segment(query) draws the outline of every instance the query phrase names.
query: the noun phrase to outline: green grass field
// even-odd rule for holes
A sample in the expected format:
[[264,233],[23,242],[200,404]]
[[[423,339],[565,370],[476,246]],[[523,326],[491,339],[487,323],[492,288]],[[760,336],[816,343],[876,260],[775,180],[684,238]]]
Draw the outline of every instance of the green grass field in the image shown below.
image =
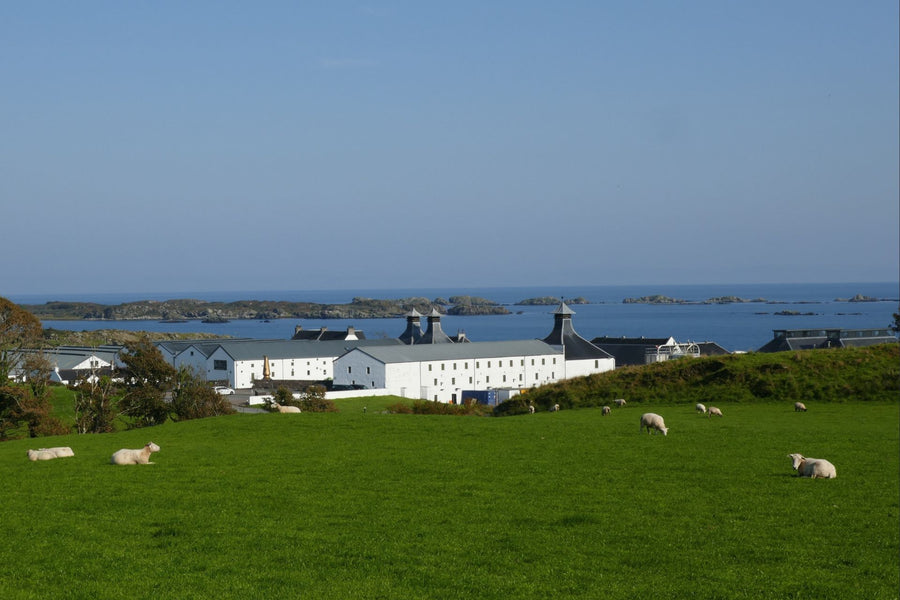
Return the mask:
[[[894,401],[811,405],[808,413],[795,413],[789,403],[721,404],[725,418],[705,418],[686,405],[652,405],[670,426],[669,436],[638,434],[641,407],[633,403],[603,418],[597,408],[501,418],[394,415],[381,413],[396,397],[339,402],[340,413],[235,415],[110,434],[11,441],[0,445],[3,517],[0,521],[0,593],[5,598],[498,598],[695,598],[892,599],[898,597],[900,466],[900,405]],[[834,481],[795,478],[787,454],[793,452],[832,460],[839,474]],[[111,453],[122,447],[138,447],[151,440],[162,446],[152,465],[121,467],[108,464]],[[70,445],[76,457],[31,464],[24,452],[37,446]]]

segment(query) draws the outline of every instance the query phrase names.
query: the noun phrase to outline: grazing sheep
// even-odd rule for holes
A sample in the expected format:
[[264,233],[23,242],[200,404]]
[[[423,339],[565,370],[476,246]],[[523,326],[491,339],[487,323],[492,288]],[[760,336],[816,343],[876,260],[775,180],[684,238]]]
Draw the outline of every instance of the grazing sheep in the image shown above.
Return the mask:
[[723,416],[721,411],[719,408],[712,406],[711,405],[708,409],[707,416],[713,416],[713,415],[721,417]]
[[51,460],[57,458],[57,455],[53,452],[46,449],[40,449],[36,450],[30,449],[27,452],[28,459],[31,461],[38,461]]
[[294,406],[283,406],[277,403],[278,402],[273,402],[272,406],[280,413],[301,413],[301,408]]
[[661,432],[666,437],[668,429],[665,425],[663,418],[659,415],[654,413],[646,413],[641,416],[640,423],[640,432],[646,427],[648,434],[652,434],[651,428]]
[[798,472],[798,476],[802,477],[819,478],[836,478],[836,470],[834,465],[828,461],[824,459],[807,458],[800,454],[788,454],[788,456],[792,461],[792,467]]
[[614,400],[615,405],[618,407],[623,407],[627,404],[624,398],[619,398]]
[[612,409],[608,406],[603,406],[602,409],[602,416],[606,416],[610,414],[611,410]]
[[53,447],[51,448],[41,448],[40,451],[46,451],[53,452],[56,456],[60,458],[65,457],[73,457],[75,452],[69,447]]
[[695,407],[696,411],[700,413],[705,413],[708,411],[707,410],[706,406],[701,403],[697,403]]
[[118,465],[143,464],[154,464],[149,461],[151,453],[160,451],[160,447],[153,442],[149,442],[141,449],[121,449],[115,452],[111,458],[111,463]]
[[549,410],[552,412],[558,412],[560,409],[560,405],[558,404],[554,404],[554,406]]
[[533,405],[529,405],[528,407],[530,415],[535,413],[535,408]]
[[794,408],[795,412],[803,412],[807,411],[807,408],[804,403],[800,402],[795,402],[794,404]]

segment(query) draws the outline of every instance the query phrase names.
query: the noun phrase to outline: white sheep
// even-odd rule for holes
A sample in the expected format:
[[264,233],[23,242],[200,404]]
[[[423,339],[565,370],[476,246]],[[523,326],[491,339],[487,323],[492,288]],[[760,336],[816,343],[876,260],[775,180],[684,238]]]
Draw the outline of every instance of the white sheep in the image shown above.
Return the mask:
[[530,415],[535,413],[535,408],[534,406],[530,404],[528,407]]
[[560,409],[560,405],[558,404],[553,404],[555,405],[551,408],[551,412],[558,412]]
[[701,403],[697,403],[695,407],[696,411],[700,413],[705,413],[708,411],[707,410],[706,406]]
[[51,460],[57,458],[57,455],[53,452],[46,449],[40,449],[36,450],[30,449],[27,452],[28,459],[31,461],[38,461]]
[[618,407],[623,407],[627,404],[624,398],[619,398],[614,400],[615,405]]
[[654,413],[646,413],[641,416],[640,423],[640,432],[646,427],[648,434],[652,434],[651,428],[661,432],[666,437],[668,429],[665,425],[663,418],[659,415]]
[[294,406],[283,406],[277,403],[278,402],[273,402],[272,406],[280,413],[301,413],[301,408]]
[[53,452],[56,456],[60,458],[65,457],[73,457],[75,452],[69,447],[52,447],[50,448],[41,448],[40,451],[46,451]]
[[160,451],[160,447],[152,442],[148,442],[142,449],[121,449],[115,452],[111,458],[111,463],[118,465],[143,464],[154,464],[149,461],[151,453]]
[[712,406],[711,405],[708,409],[707,416],[717,416],[722,417],[723,415],[720,409],[716,407]]
[[612,409],[608,406],[603,406],[602,409],[602,416],[606,416],[610,414],[611,410]]
[[836,478],[836,469],[834,465],[825,459],[808,458],[796,453],[787,455],[792,461],[792,467],[798,472],[798,476],[802,477],[819,478]]
[[807,408],[804,403],[798,401],[794,403],[794,408],[795,412],[803,412],[807,411]]

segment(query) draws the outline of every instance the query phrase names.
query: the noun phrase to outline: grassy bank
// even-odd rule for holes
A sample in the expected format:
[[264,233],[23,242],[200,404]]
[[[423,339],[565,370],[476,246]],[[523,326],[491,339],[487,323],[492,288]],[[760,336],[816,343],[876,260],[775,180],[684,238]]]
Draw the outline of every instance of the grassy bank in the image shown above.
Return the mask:
[[559,403],[564,408],[603,406],[618,398],[645,404],[700,403],[718,405],[751,402],[793,403],[798,400],[810,404],[857,401],[893,401],[900,395],[900,344],[886,344],[868,347],[772,353],[753,353],[675,360],[643,366],[621,368],[611,372],[573,379],[542,387],[502,407],[500,413],[525,413],[528,400],[542,409]]
[[[719,420],[696,415],[690,405],[655,403],[670,428],[669,437],[638,434],[640,407],[628,406],[602,418],[599,410],[573,410],[500,419],[385,414],[381,411],[396,398],[344,401],[340,413],[236,415],[113,434],[40,439],[40,445],[72,445],[77,456],[38,464],[26,461],[25,451],[35,439],[0,444],[0,475],[4,484],[4,518],[0,524],[0,572],[6,598],[637,598],[896,598],[898,586],[900,451],[898,402],[823,403],[802,414],[776,403],[733,403]],[[787,456],[791,451],[830,459],[837,467],[838,479],[825,481],[794,478]],[[111,453],[120,447],[138,447],[151,439],[162,447],[150,466],[118,467],[107,464]]]

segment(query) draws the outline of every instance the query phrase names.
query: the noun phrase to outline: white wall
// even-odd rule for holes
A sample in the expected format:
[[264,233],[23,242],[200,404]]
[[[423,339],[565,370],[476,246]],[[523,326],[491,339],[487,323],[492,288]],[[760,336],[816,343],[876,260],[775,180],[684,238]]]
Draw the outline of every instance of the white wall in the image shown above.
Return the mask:
[[572,361],[566,361],[566,378],[571,378],[614,370],[615,368],[615,358],[608,358],[606,359],[591,359]]
[[384,364],[359,350],[354,350],[335,360],[334,383],[342,385],[363,385],[369,388],[385,388],[389,394],[414,399],[425,399],[443,402],[460,401],[464,390],[484,390],[506,388],[529,388],[565,378],[566,366],[562,353],[523,357],[517,356],[454,359]]

